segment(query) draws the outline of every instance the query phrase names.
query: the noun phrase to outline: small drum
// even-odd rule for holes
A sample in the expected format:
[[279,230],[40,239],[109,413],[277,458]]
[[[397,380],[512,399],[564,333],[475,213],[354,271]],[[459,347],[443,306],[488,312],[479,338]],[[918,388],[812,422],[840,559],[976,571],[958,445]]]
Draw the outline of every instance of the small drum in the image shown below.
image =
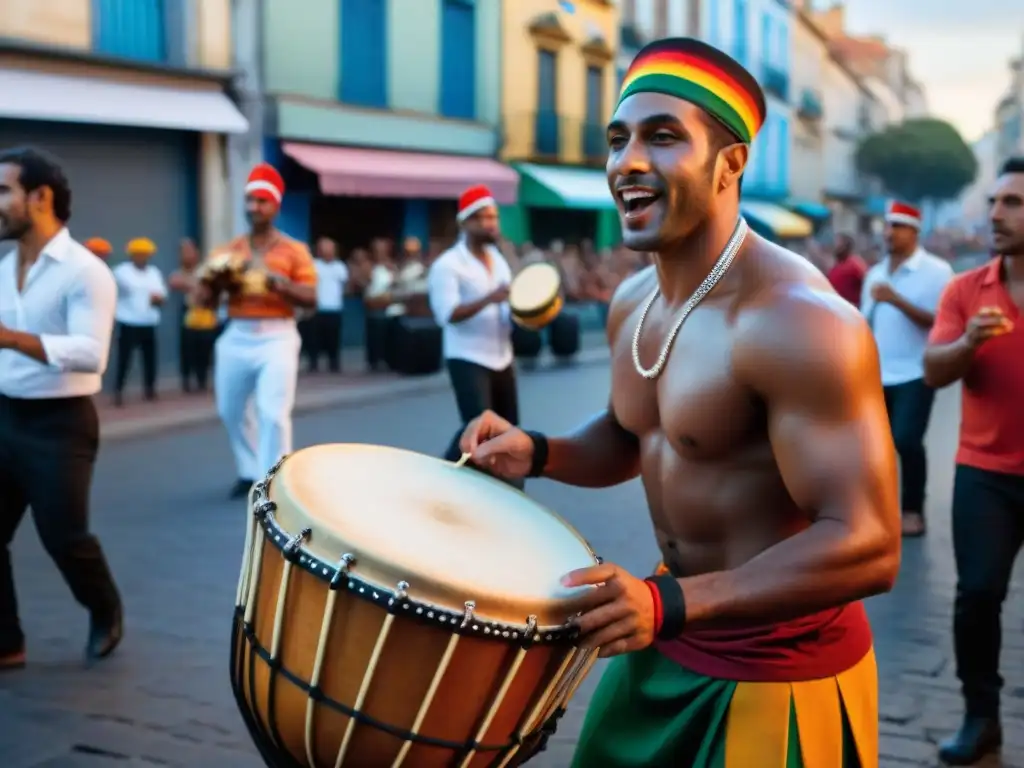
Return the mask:
[[522,327],[532,330],[540,330],[557,317],[563,306],[563,299],[561,293],[561,278],[559,272],[553,265],[546,263],[534,263],[524,268],[512,280],[509,291],[509,303],[513,320]]
[[565,522],[518,491],[477,471],[400,449],[362,445],[320,445],[291,454],[254,487],[232,636],[231,680],[238,705],[265,762],[274,768],[399,768],[517,766],[541,749],[569,700],[594,663],[597,652],[579,650],[569,614],[580,591],[561,587],[560,578],[568,571],[599,562],[586,542]]

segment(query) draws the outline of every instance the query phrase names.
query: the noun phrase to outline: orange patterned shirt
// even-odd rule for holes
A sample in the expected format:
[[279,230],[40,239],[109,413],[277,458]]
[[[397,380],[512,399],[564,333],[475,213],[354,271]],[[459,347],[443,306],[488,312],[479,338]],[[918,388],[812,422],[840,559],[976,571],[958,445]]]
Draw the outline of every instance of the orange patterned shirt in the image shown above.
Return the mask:
[[[281,276],[296,284],[315,286],[318,280],[313,259],[306,245],[279,232],[277,239],[263,255],[263,271]],[[255,274],[244,283],[242,289],[229,297],[228,316],[234,319],[288,319],[294,317],[294,307],[282,297],[266,288]],[[222,252],[226,250],[243,254],[246,262],[252,259],[248,235],[242,235],[216,251]]]

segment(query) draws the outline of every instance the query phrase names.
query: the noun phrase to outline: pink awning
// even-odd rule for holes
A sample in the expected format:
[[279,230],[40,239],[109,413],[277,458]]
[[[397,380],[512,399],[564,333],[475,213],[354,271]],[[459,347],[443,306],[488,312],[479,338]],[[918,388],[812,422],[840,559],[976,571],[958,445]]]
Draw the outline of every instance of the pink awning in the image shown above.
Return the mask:
[[499,204],[514,204],[518,198],[519,175],[514,169],[488,158],[328,146],[285,142],[282,147],[284,153],[319,176],[321,191],[325,195],[438,199],[457,199],[467,187],[477,184],[487,184]]

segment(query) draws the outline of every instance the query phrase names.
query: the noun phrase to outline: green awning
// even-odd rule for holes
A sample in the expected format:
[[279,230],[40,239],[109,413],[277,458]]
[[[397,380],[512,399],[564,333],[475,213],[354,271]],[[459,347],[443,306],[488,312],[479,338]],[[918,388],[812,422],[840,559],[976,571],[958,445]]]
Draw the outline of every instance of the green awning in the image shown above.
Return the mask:
[[812,201],[799,199],[791,199],[786,202],[786,207],[792,211],[800,215],[815,221],[823,221],[831,218],[831,210],[826,206],[820,203]]
[[609,189],[605,171],[595,169],[526,163],[518,163],[513,165],[520,173],[519,204],[528,207],[585,210],[610,210],[616,207]]

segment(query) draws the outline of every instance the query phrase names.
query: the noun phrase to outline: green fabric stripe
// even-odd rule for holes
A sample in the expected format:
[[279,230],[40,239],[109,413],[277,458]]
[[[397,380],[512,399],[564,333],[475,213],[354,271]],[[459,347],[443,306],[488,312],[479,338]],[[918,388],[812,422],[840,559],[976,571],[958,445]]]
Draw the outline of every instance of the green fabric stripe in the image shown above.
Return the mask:
[[745,143],[751,143],[752,137],[744,121],[739,114],[726,100],[699,84],[670,75],[658,74],[640,76],[624,90],[619,99],[619,104],[629,96],[641,92],[656,92],[689,101],[702,108],[725,125]]
[[717,680],[685,670],[653,648],[617,657],[610,662],[592,698],[571,768],[663,768],[679,766],[690,768],[720,768],[724,767],[725,719],[736,685],[734,681]]
[[[710,678],[687,670],[653,648],[617,657],[609,663],[591,699],[571,768],[725,768],[726,720],[737,682]],[[789,741],[785,768],[804,768],[794,699],[790,696]],[[841,768],[862,768],[845,707],[841,705],[843,724],[843,758]]]

